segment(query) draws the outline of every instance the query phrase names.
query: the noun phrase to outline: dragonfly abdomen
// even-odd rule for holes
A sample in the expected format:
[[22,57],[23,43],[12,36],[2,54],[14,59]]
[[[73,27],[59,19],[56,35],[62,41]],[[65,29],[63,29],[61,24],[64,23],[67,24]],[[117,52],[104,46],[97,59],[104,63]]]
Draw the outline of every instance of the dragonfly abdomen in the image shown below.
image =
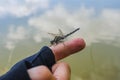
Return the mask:
[[63,37],[65,38],[79,30],[81,28],[78,28],[68,34],[67,34]]

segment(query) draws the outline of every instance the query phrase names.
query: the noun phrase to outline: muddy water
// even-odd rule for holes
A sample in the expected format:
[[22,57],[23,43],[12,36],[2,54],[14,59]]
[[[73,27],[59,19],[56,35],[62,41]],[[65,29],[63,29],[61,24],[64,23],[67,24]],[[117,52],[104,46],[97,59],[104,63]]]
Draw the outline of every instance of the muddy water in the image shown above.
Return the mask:
[[[71,80],[120,80],[120,63],[119,65],[120,57],[120,47],[112,44],[104,43],[101,42],[97,43],[93,43],[85,48],[83,51],[79,52],[76,54],[62,60],[70,64],[72,71],[72,75]],[[30,45],[28,41],[28,43],[21,44],[19,43],[13,51],[6,50],[5,48],[1,47],[0,58],[0,73],[1,75],[7,71],[13,65],[18,61],[26,57],[35,53],[41,48],[40,44],[39,44],[35,43],[30,43]],[[10,55],[12,53],[11,59],[9,61]],[[43,44],[41,44],[41,45],[45,45]]]

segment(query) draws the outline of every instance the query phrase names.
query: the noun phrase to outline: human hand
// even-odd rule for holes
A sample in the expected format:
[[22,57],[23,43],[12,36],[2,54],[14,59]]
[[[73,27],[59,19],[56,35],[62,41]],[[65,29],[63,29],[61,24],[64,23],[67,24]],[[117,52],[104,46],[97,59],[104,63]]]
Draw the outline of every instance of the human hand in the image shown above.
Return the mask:
[[[54,64],[52,68],[52,72],[45,66],[41,65],[43,66],[39,66],[29,69],[28,71],[29,77],[30,75],[31,80],[70,80],[70,68],[68,64],[63,62],[61,63],[56,63],[55,65]],[[70,55],[82,50],[85,46],[85,44],[84,40],[80,38],[77,38],[70,41],[67,41],[63,43],[60,43],[54,46],[54,45],[49,48],[53,51],[53,53],[55,56],[56,62],[59,60],[60,60]]]

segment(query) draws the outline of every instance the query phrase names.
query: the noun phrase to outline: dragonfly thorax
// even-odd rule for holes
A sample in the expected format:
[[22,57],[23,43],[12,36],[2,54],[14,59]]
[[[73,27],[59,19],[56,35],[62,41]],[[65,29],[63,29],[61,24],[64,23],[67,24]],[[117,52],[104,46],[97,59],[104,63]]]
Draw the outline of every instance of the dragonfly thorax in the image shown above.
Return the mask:
[[60,42],[63,42],[61,41],[65,38],[62,36],[55,36],[54,40],[51,41],[50,40],[51,44],[56,44]]

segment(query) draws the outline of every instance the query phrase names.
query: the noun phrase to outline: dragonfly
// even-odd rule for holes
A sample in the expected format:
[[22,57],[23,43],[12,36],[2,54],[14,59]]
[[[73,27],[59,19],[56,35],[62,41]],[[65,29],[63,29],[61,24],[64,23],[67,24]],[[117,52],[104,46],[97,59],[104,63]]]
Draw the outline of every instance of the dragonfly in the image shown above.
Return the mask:
[[81,28],[78,28],[73,31],[65,35],[63,35],[63,31],[62,33],[61,29],[59,29],[59,34],[49,33],[47,33],[54,36],[54,39],[50,41],[51,45],[57,44],[61,42],[63,42],[63,40],[72,34],[79,30]]

